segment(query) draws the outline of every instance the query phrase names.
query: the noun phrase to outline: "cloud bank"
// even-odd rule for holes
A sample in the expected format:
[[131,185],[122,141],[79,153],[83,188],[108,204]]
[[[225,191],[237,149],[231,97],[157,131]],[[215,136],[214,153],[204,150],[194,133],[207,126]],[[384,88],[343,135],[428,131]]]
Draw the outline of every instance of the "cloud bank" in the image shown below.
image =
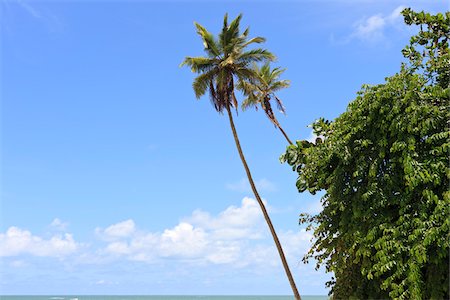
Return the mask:
[[75,253],[80,248],[80,244],[74,241],[73,236],[68,233],[61,235],[55,235],[48,239],[43,238],[38,236],[32,235],[30,231],[25,230],[12,226],[4,233],[0,233],[0,257],[15,256],[27,254],[29,255],[47,257],[63,257]]
[[[149,264],[163,263],[167,261],[176,261],[183,264],[198,265],[227,265],[234,268],[240,268],[251,265],[258,265],[266,267],[272,267],[279,266],[279,258],[264,220],[257,201],[248,197],[244,197],[239,206],[231,206],[215,215],[202,210],[195,210],[190,216],[183,218],[173,227],[167,228],[160,232],[148,230],[139,227],[132,219],[124,220],[103,228],[95,228],[96,241],[88,241],[90,245],[75,241],[71,233],[64,232],[52,236],[46,239],[32,234],[30,231],[11,226],[5,233],[0,233],[0,256],[7,257],[20,257],[25,255],[62,258],[71,257],[71,260],[88,264],[97,262],[114,261],[131,261]],[[298,262],[308,248],[311,237],[310,232],[300,231],[280,231],[279,236],[284,246],[288,261]],[[56,218],[51,224],[61,230],[61,224],[67,224]]]

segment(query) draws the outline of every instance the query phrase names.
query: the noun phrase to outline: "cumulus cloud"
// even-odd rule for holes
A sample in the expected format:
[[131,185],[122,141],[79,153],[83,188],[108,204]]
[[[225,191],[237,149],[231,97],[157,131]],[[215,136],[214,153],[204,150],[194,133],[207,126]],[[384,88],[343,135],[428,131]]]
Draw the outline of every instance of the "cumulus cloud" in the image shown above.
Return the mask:
[[207,238],[207,234],[203,228],[196,228],[188,223],[182,222],[172,229],[167,229],[161,234],[159,248],[160,252],[159,254],[164,257],[171,257],[192,258],[201,256],[204,252],[208,243]]
[[[141,261],[149,263],[153,263],[167,259],[175,259],[186,262],[192,261],[198,264],[228,264],[234,267],[241,267],[258,264],[274,266],[279,264],[279,258],[264,220],[257,201],[246,196],[242,201],[240,206],[231,206],[214,216],[204,210],[195,210],[190,217],[183,218],[175,227],[166,229],[162,232],[147,232],[134,227],[129,236],[123,236],[107,244],[103,250],[103,253],[135,261]],[[280,240],[290,240],[287,253],[292,253],[291,257],[295,256],[299,250],[304,249],[309,245],[310,234],[302,231],[297,232],[280,232]],[[107,228],[117,228],[125,222],[120,222]]]
[[28,254],[36,256],[49,257],[63,257],[76,252],[80,245],[74,241],[72,234],[66,233],[63,235],[55,235],[48,239],[33,235],[30,231],[25,230],[12,226],[14,227],[9,227],[6,233],[0,233],[0,256],[4,257],[9,256],[15,256],[23,254]]
[[112,225],[103,230],[97,227],[98,233],[110,243],[101,252],[117,256],[123,256],[131,260],[153,262],[163,259],[169,259],[194,260],[198,262],[218,264],[230,263],[239,259],[243,245],[247,239],[259,239],[263,238],[262,227],[262,216],[257,202],[253,199],[245,197],[242,201],[240,206],[230,206],[215,216],[201,210],[194,211],[191,216],[184,218],[175,227],[166,229],[162,232],[148,232],[136,229],[134,222],[129,220]]
[[186,220],[194,224],[210,229],[219,230],[225,228],[242,228],[254,226],[258,221],[262,219],[262,214],[259,205],[256,200],[245,196],[241,202],[241,206],[230,206],[216,216],[212,216],[207,212],[201,210],[197,210],[193,212],[191,217],[186,218]]
[[[54,235],[46,239],[32,234],[31,232],[17,227],[11,227],[4,233],[0,233],[0,257],[10,257],[19,256],[16,260],[24,261],[22,255],[62,258],[71,255],[71,261],[78,264],[107,263],[121,260],[157,264],[171,261],[198,266],[217,265],[226,265],[232,268],[239,268],[253,266],[259,268],[266,268],[280,267],[280,261],[269,231],[265,223],[257,201],[248,197],[244,197],[239,205],[233,205],[216,214],[212,214],[202,210],[195,210],[190,216],[183,218],[176,224],[159,232],[141,228],[131,219],[119,222],[103,228],[96,228],[95,232],[100,239],[94,246],[75,242],[71,234],[67,233]],[[279,236],[289,260],[294,265],[308,248],[311,235],[307,232],[279,231]],[[54,225],[60,225],[61,221],[53,221]]]
[[403,29],[401,11],[406,7],[402,5],[397,7],[391,12],[387,14],[375,14],[368,17],[364,17],[353,23],[353,28],[351,33],[341,38],[335,38],[333,34],[331,37],[331,42],[338,44],[346,44],[354,40],[358,40],[367,44],[371,45],[383,43],[388,41],[386,34],[389,29],[395,28],[398,31]]
[[353,24],[353,32],[342,41],[345,43],[349,42],[355,39],[371,44],[382,42],[386,39],[385,34],[388,28],[392,28],[398,26],[401,22],[401,12],[406,6],[398,6],[389,14],[377,14],[367,17],[363,18],[359,20]]
[[383,30],[386,25],[386,20],[383,16],[379,15],[374,15],[364,20],[360,20],[355,26],[355,30],[353,36],[362,40],[366,40],[373,41],[378,40],[383,37]]
[[[252,192],[250,185],[247,178],[242,178],[242,179],[236,182],[232,183],[228,183],[226,184],[226,188],[232,191],[234,191],[244,193],[248,193]],[[276,191],[276,187],[274,183],[265,178],[263,178],[255,181],[255,184],[258,190],[267,192],[271,192]]]
[[125,221],[114,224],[110,226],[105,229],[97,228],[96,231],[102,238],[109,240],[113,240],[118,238],[122,238],[131,236],[135,231],[135,224],[133,220],[130,219]]

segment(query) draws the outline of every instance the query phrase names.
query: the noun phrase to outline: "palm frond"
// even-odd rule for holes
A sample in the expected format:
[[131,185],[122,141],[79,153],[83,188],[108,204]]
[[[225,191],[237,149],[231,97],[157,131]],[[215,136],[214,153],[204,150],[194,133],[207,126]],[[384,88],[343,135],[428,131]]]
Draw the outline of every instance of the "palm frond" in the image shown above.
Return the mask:
[[279,78],[279,76],[287,69],[282,69],[278,67],[277,67],[273,69],[270,74],[271,80],[275,80]]
[[219,36],[220,41],[220,45],[222,49],[225,56],[227,56],[233,53],[241,51],[240,46],[247,38],[248,31],[244,32],[244,34],[240,36],[239,33],[239,29],[240,21],[242,17],[242,14],[239,14],[228,26],[223,28],[222,32]]
[[246,80],[239,80],[238,84],[237,89],[241,91],[245,97],[241,105],[242,110],[246,110],[250,106],[254,107],[257,111],[259,102],[258,100],[261,96],[260,97],[261,92],[259,89],[258,85]]
[[286,114],[285,109],[285,108],[282,102],[279,98],[274,95],[275,99],[276,99],[277,107],[281,113],[282,112],[284,114]]
[[203,40],[204,47],[207,53],[212,56],[216,57],[220,55],[219,48],[216,41],[215,42],[214,36],[198,23],[194,22],[195,25],[197,29],[197,33],[200,35]]
[[253,38],[249,40],[242,44],[241,45],[242,48],[244,48],[253,43],[262,43],[266,41],[266,39],[262,37],[257,37]]
[[197,99],[198,99],[206,93],[206,91],[210,85],[210,83],[214,81],[214,78],[217,72],[214,70],[207,72],[200,75],[194,79],[193,86],[194,91]]
[[216,81],[216,86],[217,90],[221,93],[225,93],[226,90],[228,85],[228,75],[225,69],[221,68],[218,73],[218,75]]
[[[261,83],[265,81],[261,79],[260,71],[257,66],[250,67],[251,63],[265,62],[275,60],[275,56],[267,50],[261,48],[246,50],[246,47],[252,44],[262,43],[266,40],[262,37],[248,38],[250,28],[246,28],[241,34],[239,29],[242,13],[229,23],[227,14],[225,14],[222,29],[217,38],[204,27],[198,23],[194,23],[198,34],[202,38],[204,49],[207,54],[206,57],[186,57],[180,66],[186,65],[190,67],[192,71],[201,74],[193,81],[193,87],[196,97],[199,98],[209,90],[210,99],[215,108],[219,112],[223,112],[224,108],[228,108],[233,107],[238,109],[238,102],[236,98],[235,91],[234,80],[237,80],[236,88],[244,93],[245,98],[242,104],[243,109],[253,105],[257,110],[259,104],[265,109],[266,105],[260,102],[269,95],[262,90]],[[275,70],[275,77],[279,71]],[[263,86],[267,89],[267,83]]]
[[246,96],[253,94],[254,94],[260,91],[258,85],[252,83],[246,80],[239,80],[237,88]]
[[240,38],[245,39],[246,39],[249,33],[249,27],[247,27],[240,37]]
[[229,43],[234,39],[236,39],[239,35],[239,29],[240,21],[242,17],[242,14],[239,14],[230,24],[227,29],[226,40],[227,43]]
[[211,81],[209,84],[209,99],[216,110],[217,111],[220,113],[222,113],[223,109],[223,101],[220,99],[222,99],[216,89],[213,82]]
[[289,86],[289,80],[278,80],[280,74],[284,72],[284,69],[277,68],[271,69],[268,61],[260,67],[254,62],[251,69],[256,75],[247,80],[243,80],[239,85],[239,88],[247,98],[243,102],[242,107],[245,109],[250,106],[257,107],[259,104],[269,119],[275,126],[279,126],[278,122],[272,109],[270,101],[274,99],[280,112],[285,113],[285,108],[282,102],[275,94],[276,91]]
[[227,40],[226,40],[228,28],[228,15],[227,12],[224,16],[223,26],[220,34],[219,35],[219,46],[221,50],[225,57],[227,54],[226,48],[227,44]]
[[267,61],[271,61],[275,60],[276,57],[272,53],[265,49],[257,48],[258,49],[254,49],[241,53],[237,58],[237,62],[247,64],[253,62]]
[[228,26],[228,13],[225,13],[224,18],[223,24],[223,28],[227,28]]
[[210,100],[213,106],[215,107],[216,111],[222,112],[221,111],[220,106],[219,104],[220,100],[217,94],[213,81],[210,81],[209,84],[209,90]]
[[180,67],[186,65],[190,67],[192,72],[199,73],[211,70],[218,63],[217,59],[205,57],[186,57],[182,63],[181,62]]
[[279,81],[276,81],[271,83],[270,86],[270,90],[273,92],[278,91],[284,88],[286,88],[290,86],[290,81],[288,80],[283,80]]
[[246,64],[241,63],[239,64],[235,64],[234,72],[236,76],[239,80],[243,81],[256,82],[258,74],[253,70],[249,68],[247,68]]
[[238,113],[238,102],[235,95],[234,90],[233,90],[231,94],[232,102],[231,100],[232,106],[236,109],[236,113]]
[[244,111],[250,107],[254,107],[256,111],[257,109],[258,111],[258,103],[257,98],[255,95],[251,94],[243,100],[241,105],[241,109]]

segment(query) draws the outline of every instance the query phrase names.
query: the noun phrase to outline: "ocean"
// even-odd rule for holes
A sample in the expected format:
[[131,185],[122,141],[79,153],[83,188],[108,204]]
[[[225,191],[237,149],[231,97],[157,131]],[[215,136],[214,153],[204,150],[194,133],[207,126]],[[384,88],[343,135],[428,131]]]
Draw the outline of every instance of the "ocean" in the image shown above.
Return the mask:
[[[0,300],[210,300],[208,299],[215,300],[292,300],[295,298],[291,296],[208,296],[206,295],[198,296],[139,296],[101,295],[97,295],[93,296],[89,295],[79,295],[81,296],[74,295],[56,296],[52,295],[44,296],[20,295],[22,296],[0,296]],[[328,296],[302,296],[302,300],[328,300]]]

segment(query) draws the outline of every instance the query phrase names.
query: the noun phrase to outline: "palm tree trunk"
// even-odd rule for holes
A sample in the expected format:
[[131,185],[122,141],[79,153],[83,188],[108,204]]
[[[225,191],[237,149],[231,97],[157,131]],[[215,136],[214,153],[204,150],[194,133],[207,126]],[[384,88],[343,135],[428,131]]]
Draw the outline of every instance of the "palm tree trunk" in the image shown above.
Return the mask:
[[229,104],[227,102],[226,108],[228,115],[230,124],[238,151],[246,172],[250,185],[263,213],[265,219],[268,225],[279,254],[282,261],[283,266],[287,276],[296,300],[302,300],[297,289],[295,282],[291,273],[283,251],[280,243],[267,211],[263,202],[258,193],[248,166],[241,148],[239,140],[233,120],[233,119]]
[[292,141],[289,138],[278,122],[277,123],[276,125],[278,128],[282,133],[290,145],[293,145]]

